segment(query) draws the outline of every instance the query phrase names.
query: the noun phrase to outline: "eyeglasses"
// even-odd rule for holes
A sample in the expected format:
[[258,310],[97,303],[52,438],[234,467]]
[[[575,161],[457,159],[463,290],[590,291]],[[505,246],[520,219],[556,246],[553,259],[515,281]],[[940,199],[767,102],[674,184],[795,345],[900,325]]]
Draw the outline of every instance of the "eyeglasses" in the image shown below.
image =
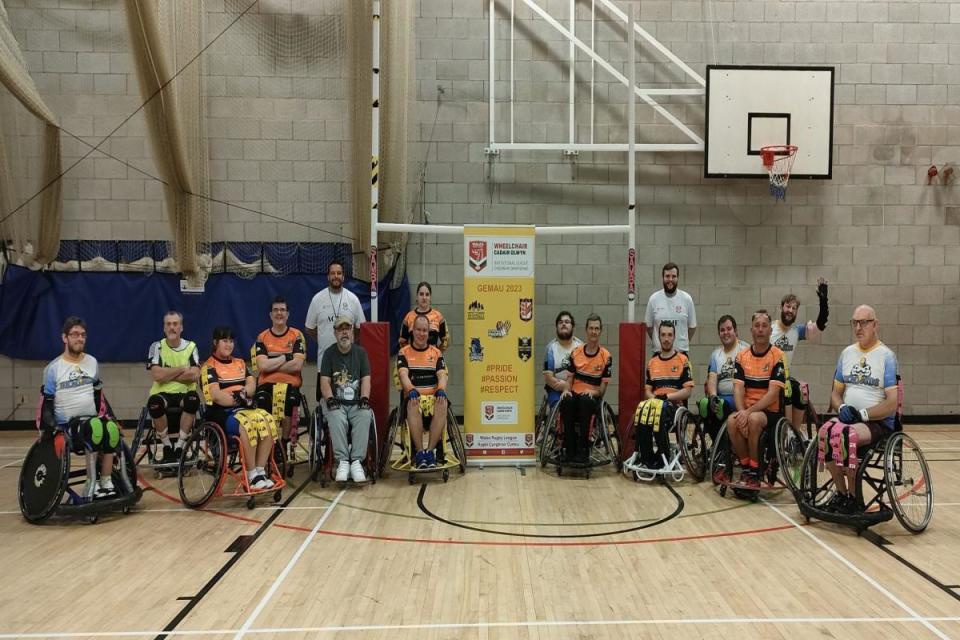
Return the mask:
[[870,325],[875,322],[875,319],[852,319],[850,322],[850,326],[855,329],[859,327],[864,328]]

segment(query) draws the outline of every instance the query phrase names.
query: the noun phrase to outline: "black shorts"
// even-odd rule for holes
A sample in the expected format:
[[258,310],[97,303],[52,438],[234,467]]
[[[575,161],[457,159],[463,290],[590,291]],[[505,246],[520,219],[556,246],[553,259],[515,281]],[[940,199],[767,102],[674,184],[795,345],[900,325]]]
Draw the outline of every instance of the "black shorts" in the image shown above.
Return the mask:
[[[264,383],[257,386],[255,394],[264,398],[265,400],[262,404],[258,403],[259,408],[263,409],[275,415],[279,412],[280,407],[278,405],[277,398],[274,397],[274,386],[281,383]],[[283,415],[287,417],[292,416],[293,408],[301,405],[300,388],[285,382],[286,386],[286,392],[283,401]],[[269,399],[269,406],[267,406],[266,398]]]
[[765,429],[773,429],[779,420],[783,417],[781,413],[777,412],[773,412],[764,410],[763,413],[766,418],[767,422]]
[[791,377],[787,380],[784,391],[784,396],[786,403],[795,408],[800,409],[806,409],[806,405],[804,402],[799,382],[794,378]]

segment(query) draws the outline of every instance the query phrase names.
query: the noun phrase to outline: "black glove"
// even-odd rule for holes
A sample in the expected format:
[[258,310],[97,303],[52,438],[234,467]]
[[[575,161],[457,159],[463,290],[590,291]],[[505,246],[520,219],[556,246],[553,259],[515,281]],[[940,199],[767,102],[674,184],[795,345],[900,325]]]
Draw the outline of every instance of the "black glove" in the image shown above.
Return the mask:
[[292,353],[286,353],[285,355],[284,353],[285,360],[288,362],[292,361],[294,356],[293,355]]
[[370,408],[369,398],[365,397],[361,397],[359,401],[358,407],[365,410]]
[[827,324],[829,312],[828,303],[828,287],[826,282],[819,282],[817,289],[817,295],[819,299],[819,311],[816,323],[817,328],[821,331],[823,331]]
[[857,409],[851,405],[844,404],[840,406],[837,417],[840,421],[846,424],[854,424],[867,421],[866,412],[865,410],[862,411]]
[[336,410],[340,408],[340,404],[336,397],[332,396],[326,399],[326,405],[328,410],[331,411]]
[[233,392],[233,396],[236,407],[242,408],[246,408],[250,406],[250,401],[246,394],[244,390],[238,390]]

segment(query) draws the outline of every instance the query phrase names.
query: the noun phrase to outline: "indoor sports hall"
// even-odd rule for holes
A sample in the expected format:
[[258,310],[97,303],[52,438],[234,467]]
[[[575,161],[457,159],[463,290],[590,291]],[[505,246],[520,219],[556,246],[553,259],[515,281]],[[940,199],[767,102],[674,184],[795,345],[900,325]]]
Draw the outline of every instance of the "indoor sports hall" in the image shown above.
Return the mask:
[[659,638],[960,638],[960,177],[960,0],[0,0],[0,532],[6,567],[0,586],[0,638],[556,639]]

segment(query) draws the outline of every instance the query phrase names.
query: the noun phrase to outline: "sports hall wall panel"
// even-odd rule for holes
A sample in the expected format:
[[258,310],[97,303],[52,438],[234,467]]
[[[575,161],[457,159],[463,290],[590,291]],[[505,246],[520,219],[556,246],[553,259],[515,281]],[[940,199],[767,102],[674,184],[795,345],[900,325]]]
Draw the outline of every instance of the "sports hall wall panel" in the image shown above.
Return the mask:
[[[926,185],[928,167],[960,164],[960,1],[759,2],[614,0],[624,11],[637,4],[642,25],[702,75],[707,64],[832,65],[836,67],[833,180],[790,183],[786,202],[774,204],[762,180],[704,180],[702,153],[650,153],[637,156],[637,317],[642,319],[647,296],[660,285],[660,266],[669,259],[681,263],[681,286],[696,299],[699,329],[691,350],[698,387],[716,337],[715,319],[733,312],[746,336],[749,313],[760,305],[772,310],[789,290],[802,297],[801,320],[816,317],[815,281],[821,276],[830,280],[831,324],[819,341],[802,344],[794,361],[795,374],[812,382],[815,402],[824,403],[839,350],[852,340],[846,323],[855,304],[871,303],[880,317],[882,338],[899,354],[909,413],[956,415],[960,376],[960,183]],[[251,20],[243,19],[204,59],[207,69],[210,194],[250,210],[212,206],[214,240],[332,240],[331,233],[352,235],[347,188],[346,85],[337,79],[314,80],[307,62],[297,62],[298,77],[256,45],[296,21],[317,25],[318,38],[338,37],[321,14],[337,3],[262,1]],[[511,152],[487,157],[487,0],[419,0],[416,21],[416,98],[411,131],[421,157],[409,174],[425,173],[421,200],[431,223],[617,224],[626,220],[626,159],[615,153]],[[106,135],[140,104],[119,0],[6,3],[35,82],[66,127],[89,141]],[[616,324],[625,318],[625,240],[619,237],[573,235],[537,239],[537,352],[553,333],[552,317],[566,307],[581,321],[592,309],[603,315],[608,343],[616,355]],[[115,160],[99,156],[82,162],[65,177],[64,238],[165,239],[169,236],[159,184]],[[560,142],[567,138],[568,46],[560,35],[517,1],[514,128],[517,141]],[[434,282],[434,301],[447,317],[455,339],[448,353],[454,398],[462,402],[460,375],[463,367],[462,242],[447,236],[411,236],[407,254],[410,281]],[[626,90],[598,69],[594,88],[593,139],[597,142],[625,142]],[[142,119],[137,114],[104,147],[134,167],[156,173]],[[509,136],[508,2],[498,0],[497,138]],[[104,371],[117,405],[130,412],[141,405],[147,378],[138,364],[108,364]],[[42,364],[0,359],[0,415],[13,412],[19,388],[37,388]],[[638,78],[649,87],[686,86],[683,73],[643,46],[638,51]],[[598,20],[596,50],[622,72],[627,69],[623,29],[608,15]],[[575,130],[579,141],[590,139],[590,63],[577,54]],[[661,116],[640,105],[637,110],[638,138],[646,142],[683,142],[683,137]],[[702,136],[704,107],[702,97],[663,99],[671,112]],[[208,33],[225,28],[242,3],[209,3]],[[565,25],[567,1],[536,1]],[[579,1],[577,29],[587,38],[590,1]],[[83,151],[82,145],[64,137],[65,167]],[[256,211],[309,224],[310,229],[277,221]],[[17,419],[32,417],[33,405],[14,411]],[[419,205],[413,220],[424,221]]]

